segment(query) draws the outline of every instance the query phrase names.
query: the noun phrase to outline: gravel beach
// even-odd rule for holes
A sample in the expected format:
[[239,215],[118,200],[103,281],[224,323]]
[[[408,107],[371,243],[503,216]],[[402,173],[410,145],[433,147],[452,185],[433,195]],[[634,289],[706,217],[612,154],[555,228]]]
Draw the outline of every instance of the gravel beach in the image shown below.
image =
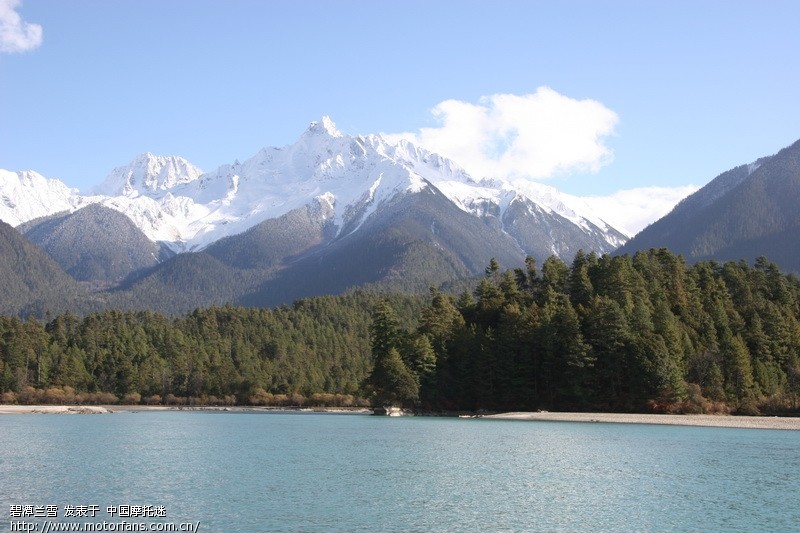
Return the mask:
[[553,412],[510,412],[484,416],[484,418],[512,420],[547,421],[609,423],[655,424],[672,425],[763,429],[800,430],[800,418],[716,415],[684,415],[650,414],[606,413],[575,413]]

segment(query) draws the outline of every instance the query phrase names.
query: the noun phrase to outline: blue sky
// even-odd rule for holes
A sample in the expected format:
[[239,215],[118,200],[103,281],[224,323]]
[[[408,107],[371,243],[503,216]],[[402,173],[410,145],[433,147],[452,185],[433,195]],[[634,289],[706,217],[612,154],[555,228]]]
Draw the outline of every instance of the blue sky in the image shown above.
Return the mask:
[[618,191],[628,191],[629,207],[649,211],[708,181],[729,168],[775,152],[800,138],[800,1],[756,1],[432,1],[90,0],[0,0],[0,169],[37,171],[85,191],[102,181],[108,172],[143,152],[182,156],[205,170],[250,157],[263,147],[293,143],[311,121],[328,114],[345,134],[403,134],[440,151],[460,155],[467,170],[511,175],[543,181],[573,195],[602,197],[607,207],[618,209],[625,205]]

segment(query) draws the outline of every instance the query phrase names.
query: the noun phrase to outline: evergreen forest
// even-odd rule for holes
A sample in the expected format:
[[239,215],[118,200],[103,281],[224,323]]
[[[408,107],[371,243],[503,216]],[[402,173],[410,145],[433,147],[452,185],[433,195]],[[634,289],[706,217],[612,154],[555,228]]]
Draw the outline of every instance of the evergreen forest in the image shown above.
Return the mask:
[[664,248],[616,256],[578,252],[570,265],[553,256],[539,264],[530,257],[523,268],[505,270],[493,259],[471,289],[458,293],[432,288],[427,295],[384,294],[359,290],[339,296],[313,297],[273,309],[217,306],[174,317],[148,311],[102,311],[80,316],[65,312],[42,319],[0,316],[0,401],[7,403],[116,403],[190,405],[355,406],[392,404],[430,413],[530,410],[771,414],[788,414],[800,411],[800,282],[762,257],[753,263],[705,261],[690,265]]

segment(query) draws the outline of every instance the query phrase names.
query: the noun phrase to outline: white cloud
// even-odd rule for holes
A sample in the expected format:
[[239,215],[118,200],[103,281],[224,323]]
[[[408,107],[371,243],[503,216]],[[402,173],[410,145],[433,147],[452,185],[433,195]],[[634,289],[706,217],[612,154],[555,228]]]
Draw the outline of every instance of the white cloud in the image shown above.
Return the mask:
[[0,0],[0,53],[15,53],[22,52],[33,49],[41,45],[42,39],[42,29],[41,25],[24,22],[16,10],[20,4],[20,0]]
[[614,158],[612,152],[603,142],[605,137],[612,135],[619,118],[616,114],[595,100],[575,100],[546,87],[539,87],[534,93],[525,95],[499,94],[484,97],[476,104],[449,99],[434,107],[432,113],[441,126],[432,128],[422,128],[419,132],[385,135],[389,139],[403,138],[456,161],[475,177],[546,179],[555,175],[578,171],[595,172]]
[[697,191],[700,187],[693,185],[675,187],[645,187],[618,191],[612,195],[581,197],[585,202],[589,204],[595,213],[611,225],[622,231],[627,231],[632,236],[670,212],[679,201]]

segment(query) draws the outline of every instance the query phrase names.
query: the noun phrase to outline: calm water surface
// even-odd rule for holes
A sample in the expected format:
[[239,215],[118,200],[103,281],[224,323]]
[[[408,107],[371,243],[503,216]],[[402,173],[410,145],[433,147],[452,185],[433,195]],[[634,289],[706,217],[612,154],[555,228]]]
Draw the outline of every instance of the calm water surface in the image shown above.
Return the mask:
[[104,512],[108,505],[164,505],[169,522],[200,522],[200,532],[333,531],[800,531],[800,432],[664,426],[433,418],[387,418],[358,415],[188,412],[149,412],[108,415],[10,415],[0,417],[0,531],[10,527],[10,505],[98,505]]

